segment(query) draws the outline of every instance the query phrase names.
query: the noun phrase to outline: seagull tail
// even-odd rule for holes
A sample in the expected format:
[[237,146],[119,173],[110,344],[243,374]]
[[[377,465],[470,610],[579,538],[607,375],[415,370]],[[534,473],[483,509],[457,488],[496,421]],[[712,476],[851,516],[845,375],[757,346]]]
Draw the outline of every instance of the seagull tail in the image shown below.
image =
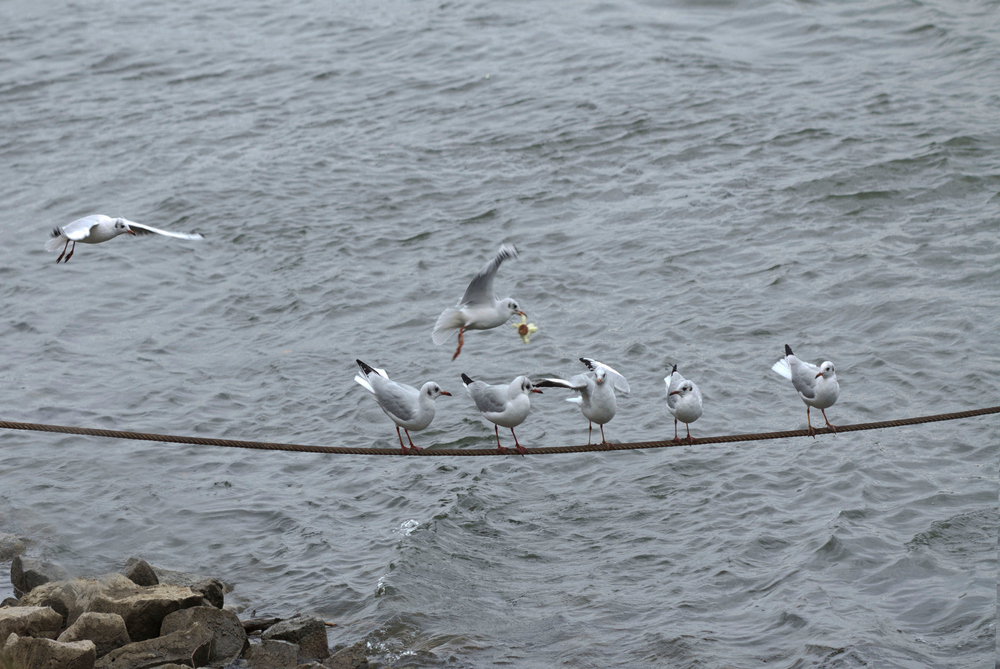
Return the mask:
[[54,228],[50,239],[46,242],[45,249],[49,252],[54,252],[60,250],[64,245],[67,239],[62,235],[62,231],[58,228]]
[[786,359],[782,358],[773,365],[771,369],[775,372],[789,380],[793,379],[790,367]]
[[441,345],[448,341],[455,331],[464,325],[460,309],[453,307],[449,307],[443,311],[437,320],[433,333],[432,338],[435,345]]
[[354,377],[354,380],[368,391],[374,395],[374,390],[368,381],[359,374]]
[[574,397],[566,399],[565,401],[579,405],[583,404],[582,403],[582,397],[576,396],[578,397]]

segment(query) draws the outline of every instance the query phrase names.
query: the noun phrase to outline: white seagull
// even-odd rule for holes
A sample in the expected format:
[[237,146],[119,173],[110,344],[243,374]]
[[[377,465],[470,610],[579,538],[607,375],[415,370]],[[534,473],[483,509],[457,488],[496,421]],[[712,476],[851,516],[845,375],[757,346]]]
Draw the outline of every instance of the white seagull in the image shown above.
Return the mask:
[[675,424],[675,441],[680,442],[677,431],[677,421],[680,420],[686,424],[688,442],[693,444],[694,441],[690,434],[689,424],[697,420],[702,414],[702,396],[696,384],[684,378],[677,370],[677,365],[674,365],[670,375],[664,378],[667,397],[667,409],[674,418]]
[[445,309],[438,318],[434,328],[432,338],[435,345],[441,345],[450,338],[454,330],[458,329],[458,346],[451,360],[457,358],[463,346],[463,335],[466,330],[482,330],[494,328],[506,323],[515,315],[524,316],[516,301],[509,297],[502,300],[497,297],[493,287],[495,275],[504,260],[517,257],[515,246],[504,244],[500,248],[495,257],[474,276],[463,297],[456,306]]
[[581,394],[566,401],[578,404],[583,414],[589,420],[588,446],[591,442],[592,430],[592,423],[597,422],[601,426],[602,444],[607,444],[602,426],[613,418],[617,410],[616,391],[626,395],[630,393],[630,388],[625,377],[609,366],[589,358],[579,358],[591,371],[577,375],[568,380],[554,378],[544,379],[535,383],[535,387],[560,387],[572,389]]
[[[362,372],[353,379],[371,393],[384,412],[395,424],[403,455],[409,455],[413,451],[423,450],[413,444],[409,434],[409,430],[418,431],[428,428],[435,415],[435,399],[442,395],[451,396],[449,392],[442,390],[435,382],[427,382],[418,390],[410,386],[391,381],[384,370],[371,367],[360,360],[356,360]],[[406,432],[410,447],[406,447],[399,432],[400,426]]]
[[462,379],[469,394],[484,417],[495,425],[498,452],[505,455],[508,451],[500,445],[498,426],[504,426],[511,430],[516,445],[515,450],[523,456],[526,451],[518,442],[513,429],[524,421],[530,410],[530,393],[541,393],[526,376],[518,376],[508,385],[490,385],[480,381],[474,381],[463,372]]
[[809,434],[815,438],[815,430],[811,425],[809,413],[811,407],[820,409],[826,422],[827,427],[836,433],[836,427],[830,423],[825,414],[825,409],[834,405],[839,395],[839,385],[837,381],[834,364],[827,360],[819,366],[803,361],[794,355],[790,347],[786,343],[785,348],[786,355],[772,366],[772,370],[784,377],[791,380],[802,400],[807,406],[807,422]]
[[[65,263],[72,257],[77,242],[92,244],[104,242],[126,233],[134,235],[157,234],[175,238],[192,240],[203,239],[202,234],[172,232],[133,222],[121,217],[113,218],[103,215],[91,215],[53,229],[51,238],[45,245],[46,251],[53,252],[62,248],[62,252],[56,262],[60,262],[65,255]],[[68,248],[71,242],[73,248]]]

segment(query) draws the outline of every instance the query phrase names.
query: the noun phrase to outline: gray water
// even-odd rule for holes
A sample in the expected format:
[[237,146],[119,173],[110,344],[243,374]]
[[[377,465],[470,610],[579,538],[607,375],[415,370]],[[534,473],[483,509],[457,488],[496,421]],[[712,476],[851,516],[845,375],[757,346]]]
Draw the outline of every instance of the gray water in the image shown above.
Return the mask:
[[[706,404],[694,436],[805,428],[804,406],[788,382],[768,370],[788,342],[806,360],[836,362],[842,396],[827,414],[834,423],[866,422],[997,405],[1000,391],[1000,6],[995,2],[452,2],[9,2],[0,5],[0,419],[242,439],[366,447],[397,445],[393,426],[353,378],[358,357],[413,385],[433,379],[450,392],[418,446],[491,447],[493,434],[461,387],[460,372],[491,382],[579,373],[581,355],[604,361],[628,376],[632,390],[605,431],[613,441],[672,437],[661,380],[672,363],[701,386]],[[382,458],[244,451],[20,432],[0,432],[0,530],[29,538],[29,551],[82,576],[114,571],[135,554],[163,567],[215,575],[235,585],[227,600],[249,614],[314,613],[336,623],[330,644],[368,640],[372,654],[389,666],[986,667],[996,662],[999,420],[984,417],[915,427],[772,442],[526,458]],[[510,327],[470,334],[459,360],[430,341],[434,320],[503,241],[517,244],[521,256],[498,273],[497,291],[516,298],[540,330],[526,346]],[[66,266],[42,249],[51,228],[93,212],[206,235],[205,242],[124,238],[78,249]],[[528,446],[584,444],[587,421],[554,389],[538,396],[517,437]]]

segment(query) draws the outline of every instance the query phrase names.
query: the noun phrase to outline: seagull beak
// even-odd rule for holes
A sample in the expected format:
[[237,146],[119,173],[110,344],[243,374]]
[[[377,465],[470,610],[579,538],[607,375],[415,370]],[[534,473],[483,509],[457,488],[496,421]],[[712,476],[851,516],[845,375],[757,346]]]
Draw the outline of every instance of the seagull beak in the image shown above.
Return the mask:
[[128,228],[127,231],[130,234],[134,236],[136,233],[130,228]]
[[523,317],[527,317],[526,316],[525,312],[521,311],[516,311],[515,314]]
[[824,375],[822,374],[824,373],[820,372],[816,374],[815,378],[819,378],[820,377]]
[[681,393],[677,390],[673,391],[668,395],[677,395]]
[[531,392],[541,394],[543,394],[542,391],[536,388],[532,388],[531,391]]
[[441,391],[441,395],[452,396],[452,395],[450,392],[446,391]]

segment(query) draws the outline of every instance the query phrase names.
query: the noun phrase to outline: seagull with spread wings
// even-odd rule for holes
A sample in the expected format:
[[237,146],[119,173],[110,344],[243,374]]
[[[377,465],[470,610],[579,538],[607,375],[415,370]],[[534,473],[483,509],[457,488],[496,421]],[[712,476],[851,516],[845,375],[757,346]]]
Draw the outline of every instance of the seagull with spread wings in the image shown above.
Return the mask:
[[609,366],[590,358],[579,358],[591,371],[571,377],[568,381],[555,378],[544,379],[534,383],[534,387],[557,387],[568,388],[578,392],[579,396],[570,398],[566,401],[578,404],[583,414],[589,420],[588,445],[590,444],[592,433],[592,425],[595,421],[601,426],[602,444],[607,444],[602,426],[613,418],[617,409],[616,391],[626,395],[630,394],[630,387],[624,376]]
[[54,252],[62,248],[62,252],[56,262],[64,261],[68,262],[74,253],[77,242],[91,244],[104,242],[123,234],[141,235],[155,234],[182,239],[193,240],[204,239],[200,233],[183,233],[164,230],[133,222],[121,217],[113,218],[103,215],[91,215],[53,229],[51,236],[45,247],[47,251]]
[[494,328],[506,323],[515,315],[525,316],[513,298],[498,299],[493,287],[495,276],[504,260],[518,257],[515,246],[504,244],[500,248],[495,257],[474,276],[463,297],[456,306],[445,309],[438,318],[432,336],[433,342],[437,345],[444,344],[451,336],[454,331],[458,329],[458,345],[452,360],[460,354],[463,344],[463,335],[466,330],[482,330]]

